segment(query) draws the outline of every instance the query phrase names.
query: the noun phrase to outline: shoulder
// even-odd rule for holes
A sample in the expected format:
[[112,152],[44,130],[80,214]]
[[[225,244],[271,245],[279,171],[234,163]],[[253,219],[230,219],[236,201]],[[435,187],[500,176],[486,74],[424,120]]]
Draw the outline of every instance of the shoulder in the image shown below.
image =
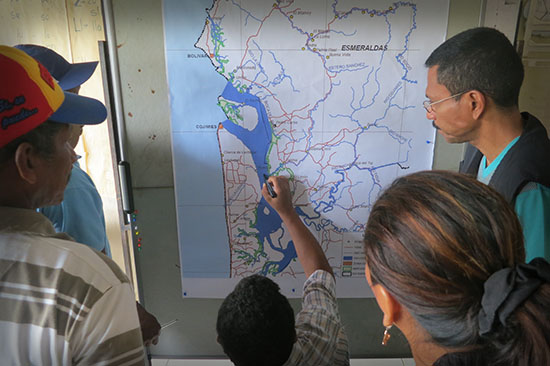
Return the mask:
[[535,211],[545,211],[550,209],[550,187],[534,182],[529,182],[524,185],[516,197],[515,206],[516,212],[525,214],[530,213],[535,214]]
[[58,277],[65,277],[70,281],[74,280],[94,287],[100,292],[104,292],[113,286],[129,282],[128,278],[112,260],[101,253],[86,246],[72,241],[43,236],[17,233],[0,233],[0,259],[15,263],[20,263],[27,267],[32,267],[42,274],[51,273],[56,273]]
[[531,195],[542,195],[549,194],[550,192],[550,187],[534,182],[528,182],[523,186],[518,195],[518,197],[522,195],[526,196]]
[[349,359],[348,342],[346,334],[340,320],[335,291],[335,278],[329,273],[322,270],[317,270],[305,281],[302,308],[296,318],[296,324],[297,340],[295,344],[288,364],[300,364],[301,360],[310,360],[309,364],[322,365],[349,365]]
[[497,167],[489,184],[505,197],[507,201],[513,204],[521,190],[527,182],[537,182],[550,187],[550,159],[546,158],[550,155],[550,142],[545,128],[536,118],[524,112],[522,115],[524,122],[524,128],[523,132],[517,141],[506,153]]
[[[78,243],[51,237],[18,233],[0,233],[0,260],[5,292],[12,295],[12,301],[3,305],[10,327],[0,329],[0,334],[14,334],[14,328],[19,334],[18,347],[31,359],[55,360],[62,355],[70,357],[79,364],[113,364],[124,358],[128,364],[143,364],[143,347],[133,291],[127,278],[113,261],[98,252]],[[28,329],[29,323],[33,325],[31,333]],[[43,365],[49,361],[37,362]]]

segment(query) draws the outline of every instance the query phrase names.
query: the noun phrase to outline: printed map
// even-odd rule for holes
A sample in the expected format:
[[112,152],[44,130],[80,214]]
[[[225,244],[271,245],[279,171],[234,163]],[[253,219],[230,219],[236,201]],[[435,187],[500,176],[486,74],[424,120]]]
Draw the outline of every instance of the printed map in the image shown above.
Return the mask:
[[174,0],[165,0],[164,9],[168,75],[170,85],[174,163],[183,295],[191,297],[224,297],[242,277],[259,273],[276,280],[287,296],[300,296],[304,277],[293,243],[278,215],[260,195],[265,175],[283,175],[290,178],[296,210],[323,247],[337,277],[338,296],[346,297],[371,296],[364,276],[362,236],[370,209],[381,191],[398,176],[431,167],[435,133],[423,110],[426,70],[423,64],[428,54],[445,39],[448,1],[432,0],[406,1],[323,1],[317,0],[283,1],[235,0],[200,1],[187,4]]

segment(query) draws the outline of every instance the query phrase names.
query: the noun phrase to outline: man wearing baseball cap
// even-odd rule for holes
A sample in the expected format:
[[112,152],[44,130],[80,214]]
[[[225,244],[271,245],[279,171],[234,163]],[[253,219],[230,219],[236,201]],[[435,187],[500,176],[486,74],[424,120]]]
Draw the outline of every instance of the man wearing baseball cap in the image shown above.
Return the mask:
[[0,46],[0,331],[2,364],[109,364],[116,362],[132,365],[145,365],[144,352],[132,288],[127,278],[113,261],[88,247],[66,240],[67,236],[56,232],[49,221],[35,209],[39,207],[60,203],[76,156],[69,142],[69,124],[98,124],[106,119],[106,109],[100,101],[63,91],[44,66],[22,51],[12,47]]
[[[81,169],[78,160],[73,165],[71,176],[64,193],[64,200],[57,205],[40,208],[40,212],[50,220],[57,232],[63,232],[69,234],[76,242],[84,244],[104,253],[111,258],[111,250],[107,235],[102,199],[91,178],[85,171]],[[70,63],[52,49],[34,44],[21,44],[14,47],[25,52],[43,65],[58,83],[62,90],[78,94],[81,85],[91,77],[97,66],[98,62]],[[74,149],[77,145],[82,129],[82,125],[76,124],[70,124],[72,138],[70,142]]]
[[[111,258],[110,245],[107,236],[102,200],[90,176],[81,168],[77,160],[73,165],[70,179],[65,189],[63,201],[59,204],[40,208],[40,212],[51,221],[56,231],[69,234],[76,242],[84,244],[104,253]],[[14,47],[23,51],[41,63],[50,73],[58,83],[61,89],[78,94],[81,85],[91,77],[98,65],[97,61],[77,63],[70,63],[52,49],[43,46],[32,44],[21,44]],[[142,339],[145,345],[157,344],[160,333],[160,325],[155,316],[148,312],[140,303],[136,302],[142,333]],[[77,145],[83,127],[79,124],[71,124],[71,138],[69,142],[73,148]]]
[[41,63],[50,73],[56,80],[62,90],[77,93],[74,89],[79,87],[92,76],[98,64],[97,61],[74,63],[70,63],[63,57],[53,50],[43,46],[32,44],[19,44],[14,47],[20,49]]

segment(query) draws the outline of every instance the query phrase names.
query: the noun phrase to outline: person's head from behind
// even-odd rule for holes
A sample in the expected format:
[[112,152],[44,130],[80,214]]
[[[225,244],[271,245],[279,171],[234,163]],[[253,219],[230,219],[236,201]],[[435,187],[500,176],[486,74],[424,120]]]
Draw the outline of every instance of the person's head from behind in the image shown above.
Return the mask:
[[236,366],[273,365],[282,365],[289,357],[296,338],[294,312],[286,297],[280,293],[278,285],[271,280],[261,275],[254,275],[241,280],[230,294],[226,298],[219,309],[216,326],[219,342],[230,359]]
[[377,200],[370,215],[365,232],[364,245],[367,264],[365,269],[368,280],[384,313],[384,325],[397,324],[394,318],[396,309],[405,309],[413,318],[414,329],[401,329],[409,340],[416,337],[450,351],[484,349],[491,355],[491,359],[507,365],[520,365],[549,364],[550,318],[547,313],[550,302],[550,287],[548,283],[539,286],[522,301],[516,295],[522,285],[512,281],[508,285],[505,280],[522,277],[512,274],[517,265],[524,262],[525,256],[521,226],[512,208],[495,190],[465,175],[448,172],[428,171],[413,174],[397,179]]
[[0,46],[0,175],[2,187],[0,194],[0,205],[25,208],[34,208],[61,202],[75,156],[74,151],[68,143],[71,134],[68,124],[100,124],[106,117],[106,110],[101,102],[67,92],[63,92],[44,66],[22,51],[12,47]]

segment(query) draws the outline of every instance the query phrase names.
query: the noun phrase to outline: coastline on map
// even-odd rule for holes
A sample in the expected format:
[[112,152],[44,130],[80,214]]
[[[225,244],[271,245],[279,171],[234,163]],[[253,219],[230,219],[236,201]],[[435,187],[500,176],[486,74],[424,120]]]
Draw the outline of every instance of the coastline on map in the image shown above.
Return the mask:
[[[205,20],[194,17],[181,22],[181,14],[202,14],[206,17],[205,9],[214,3],[210,0],[188,2],[166,1],[164,5],[164,14],[166,31],[166,58],[169,80],[178,80],[178,83],[169,83],[171,112],[172,143],[180,254],[182,276],[190,278],[229,278],[229,251],[226,245],[228,240],[225,222],[225,203],[221,162],[216,131],[219,122],[226,118],[216,105],[218,97],[225,85],[225,79],[213,69],[209,58],[200,56],[201,51],[194,47]],[[196,103],[196,94],[201,96],[200,103]]]

